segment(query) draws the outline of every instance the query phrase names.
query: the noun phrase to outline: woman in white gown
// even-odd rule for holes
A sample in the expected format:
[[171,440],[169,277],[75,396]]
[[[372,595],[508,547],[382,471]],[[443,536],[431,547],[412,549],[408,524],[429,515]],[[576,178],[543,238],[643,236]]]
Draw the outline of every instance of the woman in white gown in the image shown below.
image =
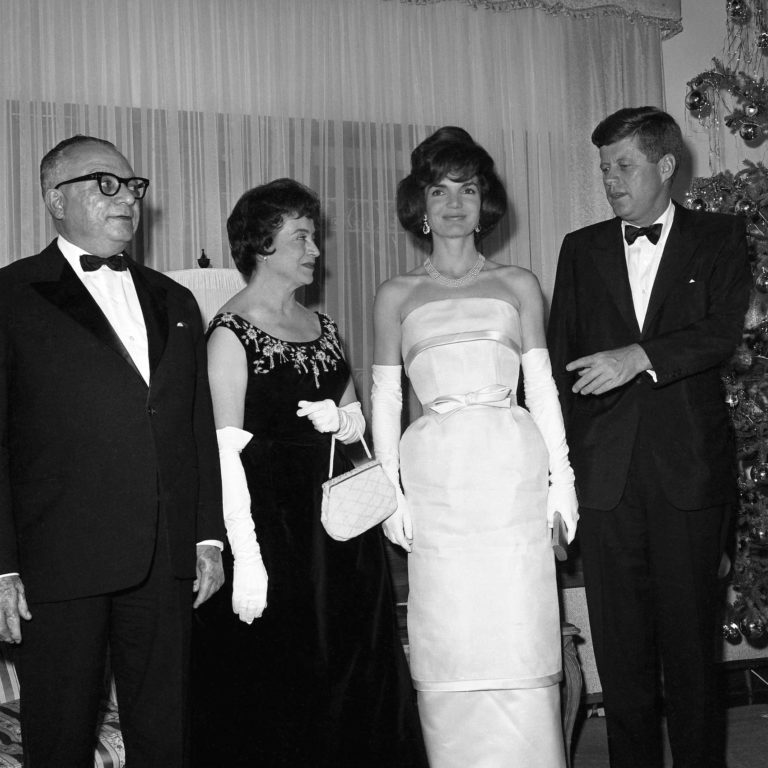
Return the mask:
[[[571,541],[578,517],[573,475],[568,460],[562,419],[545,344],[542,294],[536,277],[526,269],[485,260],[476,247],[506,211],[506,196],[489,155],[463,129],[445,126],[413,150],[411,173],[398,186],[398,216],[405,229],[431,242],[431,254],[422,265],[381,285],[376,295],[373,382],[373,431],[377,454],[398,491],[398,511],[383,524],[386,536],[409,552],[408,627],[412,670],[431,768],[561,768],[565,765],[558,686],[561,676],[560,622],[550,529],[555,511],[561,512]],[[400,438],[402,365],[424,411]],[[527,410],[517,406],[515,396],[522,364]]]

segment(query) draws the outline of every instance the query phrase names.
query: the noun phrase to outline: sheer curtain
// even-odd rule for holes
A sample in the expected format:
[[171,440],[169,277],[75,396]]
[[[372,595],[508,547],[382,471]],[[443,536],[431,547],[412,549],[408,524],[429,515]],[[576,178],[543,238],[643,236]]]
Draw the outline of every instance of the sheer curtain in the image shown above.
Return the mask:
[[224,222],[235,201],[247,188],[278,176],[292,176],[319,192],[325,212],[324,275],[306,299],[339,320],[362,399],[367,402],[372,345],[371,310],[376,285],[393,274],[413,267],[424,256],[397,224],[394,203],[396,184],[407,171],[410,151],[439,124],[465,126],[494,156],[511,200],[512,214],[486,246],[486,256],[531,268],[550,293],[561,236],[570,229],[606,215],[589,133],[600,118],[623,105],[662,104],[661,42],[664,25],[622,14],[566,15],[531,6],[498,14],[461,1],[414,4],[383,0],[66,0],[0,0],[0,82],[4,96],[0,125],[0,176],[6,183],[0,207],[0,264],[39,251],[54,235],[40,197],[37,176],[40,157],[59,140],[78,132],[114,140],[139,174],[152,179],[133,256],[162,271],[194,267],[202,247],[215,267],[230,266]]

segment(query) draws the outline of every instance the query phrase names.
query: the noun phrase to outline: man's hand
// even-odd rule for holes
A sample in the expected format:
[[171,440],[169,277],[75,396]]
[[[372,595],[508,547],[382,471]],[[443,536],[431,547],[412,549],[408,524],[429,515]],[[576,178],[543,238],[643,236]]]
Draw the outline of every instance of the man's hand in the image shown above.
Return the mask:
[[197,593],[197,597],[192,608],[197,608],[201,605],[220,589],[225,580],[220,549],[213,545],[197,545],[197,559],[196,568],[197,576],[193,585],[193,591]]
[[17,644],[21,642],[22,637],[20,619],[30,620],[32,616],[27,605],[24,588],[21,580],[18,575],[0,577],[0,641]]
[[566,371],[579,371],[579,376],[572,388],[573,393],[585,395],[593,394],[599,395],[622,386],[633,379],[640,373],[652,368],[651,362],[642,347],[638,343],[621,348],[600,352],[574,360],[566,365]]

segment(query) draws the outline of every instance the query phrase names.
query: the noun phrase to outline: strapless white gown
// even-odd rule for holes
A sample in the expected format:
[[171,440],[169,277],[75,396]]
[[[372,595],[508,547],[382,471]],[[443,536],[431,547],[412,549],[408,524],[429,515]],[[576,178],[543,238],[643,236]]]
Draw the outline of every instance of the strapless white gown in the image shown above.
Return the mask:
[[413,519],[413,550],[408,559],[409,581],[408,626],[412,677],[419,696],[420,712],[432,768],[558,768],[564,766],[558,684],[561,677],[560,625],[554,561],[546,519],[548,456],[544,441],[528,412],[515,404],[521,353],[520,321],[516,309],[505,301],[487,298],[462,298],[430,302],[413,310],[402,323],[402,351],[407,374],[425,413],[408,427],[401,441],[401,476]]

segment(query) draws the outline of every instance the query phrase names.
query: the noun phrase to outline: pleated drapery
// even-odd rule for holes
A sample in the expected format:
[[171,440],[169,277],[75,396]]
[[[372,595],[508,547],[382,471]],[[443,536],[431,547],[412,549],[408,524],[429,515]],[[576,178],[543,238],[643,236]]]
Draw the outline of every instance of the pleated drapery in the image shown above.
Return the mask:
[[367,399],[372,351],[372,302],[376,286],[383,280],[418,263],[425,256],[401,230],[395,214],[395,186],[408,170],[410,151],[439,124],[463,125],[494,157],[511,199],[511,215],[486,244],[486,256],[531,268],[550,293],[561,238],[568,230],[608,215],[589,135],[599,119],[620,106],[662,104],[661,25],[616,14],[556,15],[535,3],[508,13],[486,12],[462,1],[416,4],[379,0],[0,0],[0,176],[6,185],[0,204],[0,265],[40,250],[54,235],[40,196],[37,167],[46,150],[76,132],[113,140],[139,174],[152,179],[133,255],[162,271],[193,268],[203,247],[215,267],[232,267],[226,241],[225,220],[239,196],[249,187],[280,176],[292,176],[319,192],[326,217],[323,239],[323,275],[305,297],[338,320],[362,398]]

